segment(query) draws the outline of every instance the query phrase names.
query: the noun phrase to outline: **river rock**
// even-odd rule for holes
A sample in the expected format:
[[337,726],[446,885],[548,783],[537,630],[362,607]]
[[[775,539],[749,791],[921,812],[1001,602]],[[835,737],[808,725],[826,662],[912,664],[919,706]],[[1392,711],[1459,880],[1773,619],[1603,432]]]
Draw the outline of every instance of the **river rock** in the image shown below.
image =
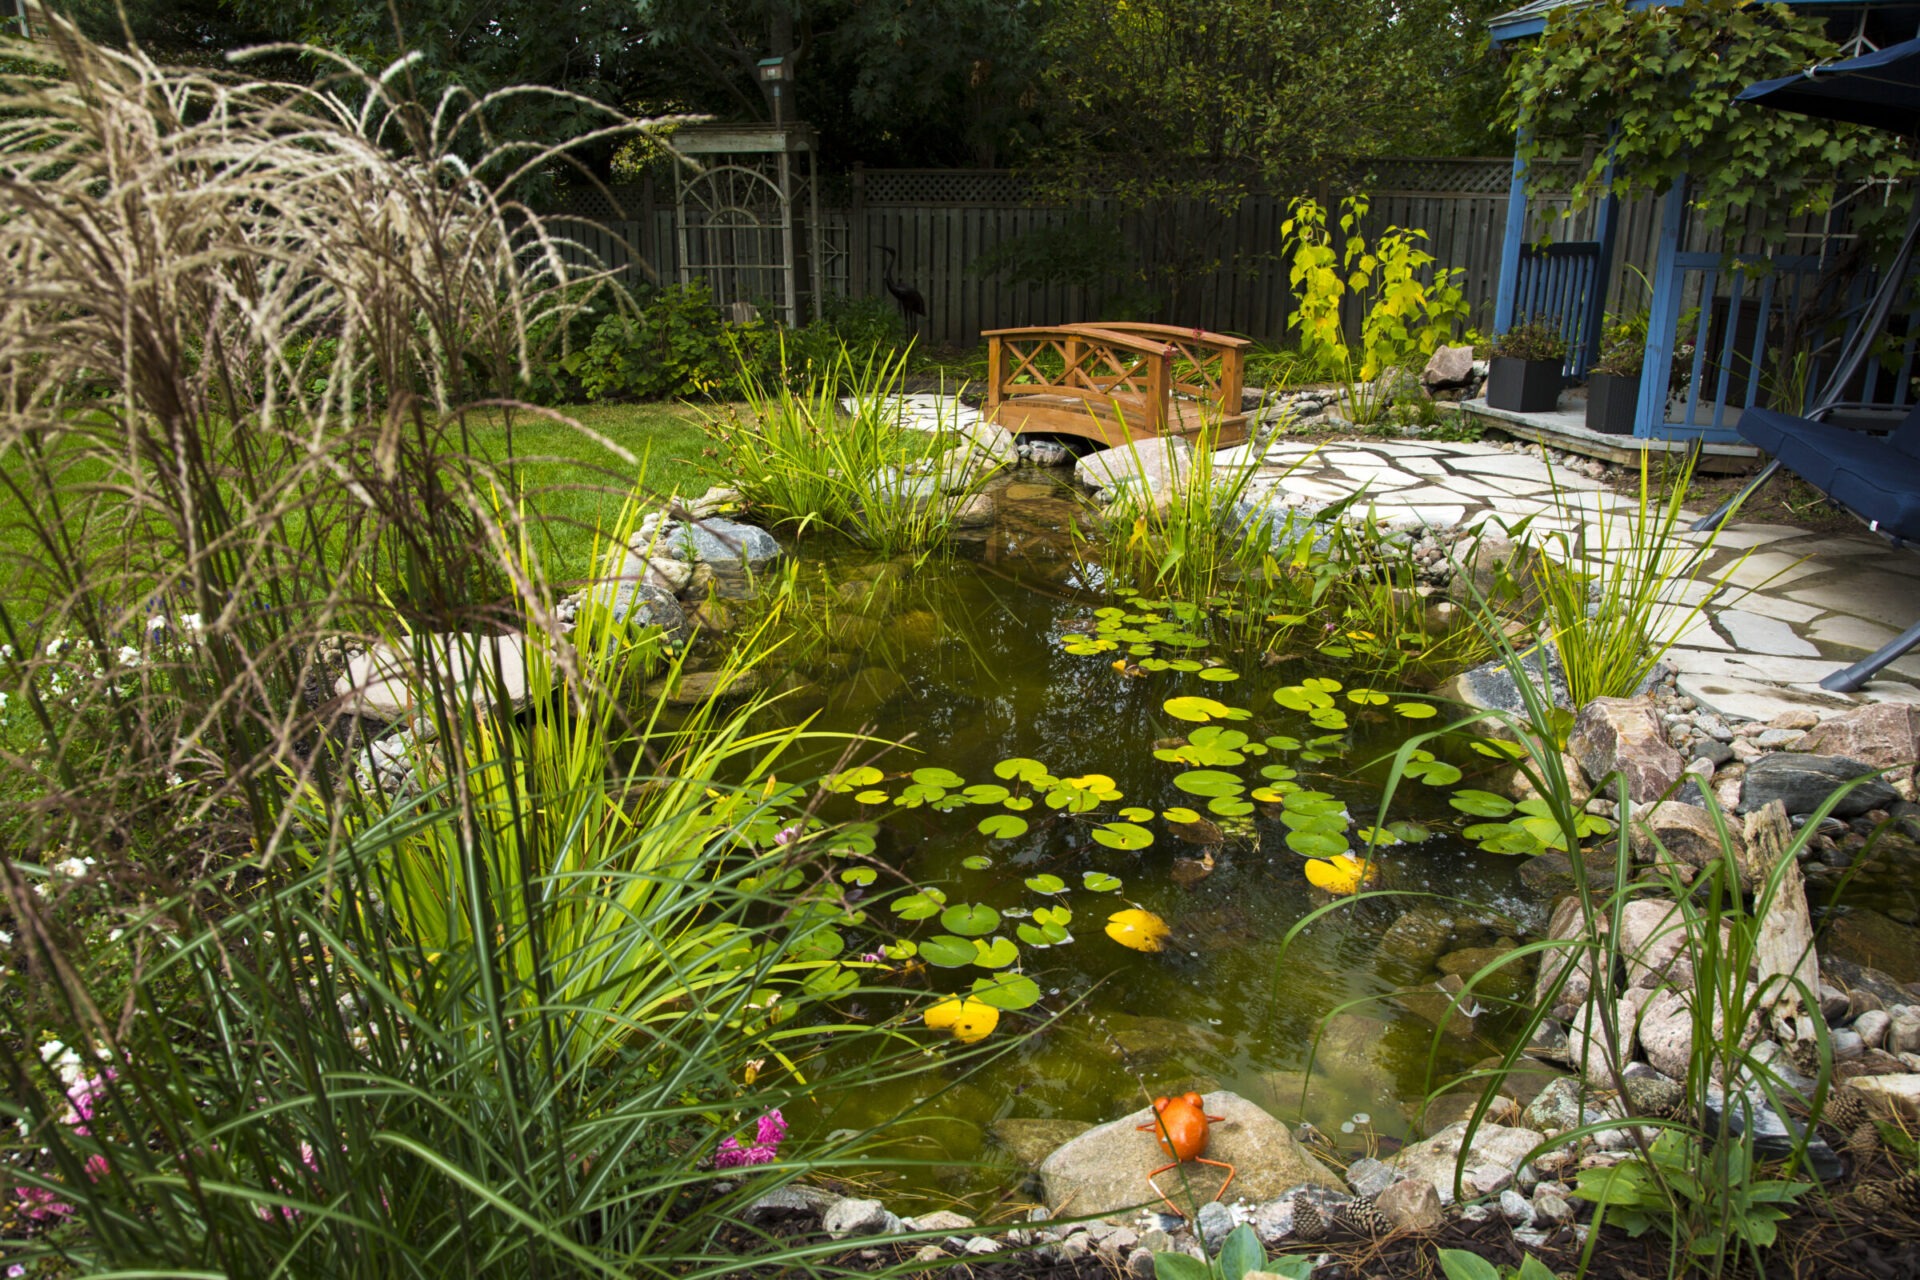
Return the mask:
[[702,705],[710,700],[744,696],[758,687],[759,679],[757,673],[751,670],[683,671],[678,679],[665,677],[648,684],[646,694],[654,699],[664,698],[670,705],[686,707]]
[[[1497,659],[1458,675],[1440,688],[1440,696],[1483,710],[1507,713],[1524,721],[1527,709],[1514,670],[1504,659]],[[1536,647],[1518,656],[1518,667],[1526,673],[1527,680],[1546,695],[1554,706],[1570,709],[1571,701],[1564,670],[1557,652],[1548,647]],[[1481,730],[1510,738],[1518,731],[1504,720],[1489,719],[1479,722]]]
[[990,494],[978,493],[951,502],[949,518],[951,527],[957,529],[977,529],[989,527],[993,524],[996,513],[995,500]]
[[1459,911],[1433,904],[1423,904],[1404,912],[1382,934],[1377,947],[1381,956],[1405,966],[1415,973],[1423,973],[1432,968],[1440,956],[1454,950],[1476,946],[1489,938],[1490,932],[1483,923]]
[[516,712],[530,704],[526,663],[526,637],[521,635],[483,636],[470,633],[442,633],[409,636],[393,643],[382,642],[349,659],[334,689],[344,701],[343,711],[390,723],[410,717],[416,710],[424,708],[431,696],[425,671],[430,665],[447,689],[460,693],[475,684]]
[[656,584],[628,578],[596,586],[588,598],[608,604],[616,623],[637,627],[659,627],[670,644],[683,644],[692,636],[695,624],[672,591]]
[[1857,1077],[1852,1082],[1852,1087],[1867,1097],[1870,1104],[1911,1124],[1920,1123],[1920,1072]]
[[1075,479],[1083,485],[1100,491],[1131,490],[1137,494],[1162,492],[1183,482],[1191,467],[1192,449],[1188,442],[1176,436],[1140,441],[1083,455],[1075,462]]
[[[1534,1005],[1544,1005],[1554,984],[1566,973],[1566,979],[1549,1011],[1552,1017],[1567,1021],[1586,1003],[1593,989],[1594,960],[1591,948],[1579,941],[1584,937],[1586,925],[1579,897],[1567,896],[1556,904],[1546,932],[1546,939],[1567,942],[1567,946],[1542,951],[1534,991]],[[1597,933],[1606,934],[1611,926],[1607,912],[1595,907],[1593,925]]]
[[[1530,1129],[1483,1124],[1475,1133],[1470,1146],[1466,1146],[1460,1182],[1470,1199],[1494,1194],[1510,1185],[1516,1168],[1533,1148],[1544,1141],[1544,1134]],[[1403,1149],[1387,1161],[1405,1177],[1422,1179],[1433,1186],[1442,1204],[1453,1203],[1455,1174],[1466,1139],[1467,1126],[1464,1122],[1450,1126],[1431,1138]]]
[[[1539,592],[1536,563],[1537,551],[1525,546],[1518,546],[1502,533],[1487,531],[1477,538],[1457,545],[1449,554],[1454,570],[1445,590],[1448,601],[1469,609],[1481,601],[1530,612],[1537,607]],[[1555,653],[1550,660],[1556,667],[1559,661]],[[1559,681],[1564,690],[1564,673]]]
[[715,589],[728,596],[747,593],[751,579],[768,569],[784,552],[778,541],[763,528],[716,516],[693,522],[660,521],[649,528],[652,517],[642,523],[639,541],[655,556],[669,556],[689,563],[709,565],[715,576]]
[[[1626,902],[1620,913],[1620,951],[1626,964],[1630,988],[1651,988],[1664,984],[1683,991],[1692,989],[1694,977],[1688,953],[1688,931],[1685,917],[1678,905],[1668,899],[1646,898]],[[1724,946],[1731,927],[1724,922],[1720,927]]]
[[903,1222],[879,1201],[870,1199],[846,1199],[836,1203],[825,1212],[822,1222],[823,1229],[833,1238],[901,1234],[905,1229]]
[[[1143,1108],[1129,1116],[1099,1126],[1063,1145],[1045,1160],[1039,1169],[1048,1206],[1056,1213],[1070,1209],[1076,1216],[1118,1212],[1152,1199],[1143,1175],[1166,1161],[1152,1133],[1135,1128],[1151,1121],[1151,1108]],[[1338,1190],[1342,1180],[1302,1149],[1284,1124],[1240,1095],[1222,1091],[1205,1095],[1205,1111],[1225,1118],[1210,1127],[1207,1157],[1236,1165],[1235,1193],[1252,1200],[1267,1200],[1304,1183]],[[1210,1197],[1226,1176],[1212,1166],[1194,1166],[1184,1171],[1199,1196]]]
[[1054,441],[1026,438],[1021,441],[1019,448],[1023,456],[1034,465],[1040,467],[1054,467],[1066,465],[1074,460],[1074,452],[1064,445]]
[[[1723,844],[1712,815],[1704,807],[1669,800],[1635,811],[1631,825],[1629,846],[1638,861],[1655,863],[1664,871],[1680,870],[1685,881],[1691,881],[1693,874],[1723,859]],[[1743,887],[1752,888],[1752,873],[1748,866],[1740,822],[1724,817],[1727,828],[1724,848],[1733,852],[1742,871]]]
[[1858,760],[1890,771],[1884,777],[1894,785],[1912,778],[1914,761],[1920,760],[1920,706],[1903,701],[1867,704],[1819,722],[1804,736],[1799,749],[1813,754]]
[[[1836,790],[1852,780],[1873,772],[1873,766],[1859,760],[1845,757],[1783,753],[1763,756],[1749,763],[1738,811],[1744,813],[1756,811],[1775,799],[1783,802],[1790,815],[1811,813]],[[1884,808],[1900,799],[1895,789],[1886,782],[1876,778],[1861,783],[1838,800],[1830,813],[1841,818],[1857,817],[1873,809]]]
[[1429,391],[1448,390],[1470,386],[1474,377],[1474,349],[1468,345],[1442,345],[1435,350],[1421,373],[1420,382]]
[[1635,803],[1650,803],[1678,781],[1687,761],[1668,744],[1651,697],[1596,699],[1580,710],[1567,749],[1596,788],[1601,788],[1617,773],[1625,778],[1628,795]]
[[1390,1185],[1375,1198],[1375,1207],[1397,1232],[1426,1233],[1437,1231],[1445,1225],[1444,1207],[1434,1184],[1423,1178],[1409,1178]]

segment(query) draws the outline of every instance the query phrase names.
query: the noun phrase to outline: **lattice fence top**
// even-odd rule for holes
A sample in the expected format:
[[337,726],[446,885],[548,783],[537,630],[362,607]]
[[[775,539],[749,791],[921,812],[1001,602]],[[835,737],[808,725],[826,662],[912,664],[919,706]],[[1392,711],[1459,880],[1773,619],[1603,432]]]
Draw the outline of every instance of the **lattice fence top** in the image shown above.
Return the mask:
[[1356,162],[1351,169],[1356,178],[1372,178],[1360,183],[1365,189],[1416,192],[1426,194],[1476,194],[1503,195],[1508,191],[1512,175],[1511,158],[1384,158],[1369,162]]
[[985,204],[1020,205],[1032,202],[1035,198],[1032,180],[1011,171],[999,170],[867,170],[863,177],[868,204]]
[[[615,184],[604,191],[597,187],[583,186],[570,189],[558,202],[555,212],[604,222],[622,218],[631,219],[640,217],[644,208],[643,187],[639,184]],[[615,207],[616,200],[620,207]]]

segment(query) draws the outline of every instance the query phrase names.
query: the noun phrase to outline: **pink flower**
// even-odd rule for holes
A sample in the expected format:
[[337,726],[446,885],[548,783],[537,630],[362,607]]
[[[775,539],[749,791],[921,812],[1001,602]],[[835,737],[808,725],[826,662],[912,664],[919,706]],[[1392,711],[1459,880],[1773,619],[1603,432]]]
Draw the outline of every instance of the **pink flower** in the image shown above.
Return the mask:
[[54,1192],[39,1187],[16,1187],[16,1194],[21,1203],[21,1211],[30,1221],[47,1222],[70,1216],[74,1211],[72,1206],[58,1199]]
[[96,1180],[105,1176],[109,1171],[109,1161],[105,1155],[97,1153],[88,1157],[85,1163],[85,1170],[90,1178]]
[[756,1125],[756,1144],[744,1147],[735,1137],[728,1137],[721,1142],[713,1158],[714,1168],[733,1168],[768,1163],[776,1159],[779,1147],[788,1129],[787,1123],[779,1110],[775,1109],[761,1116]]
[[775,834],[774,839],[775,846],[784,846],[790,844],[799,838],[803,833],[803,827],[796,824],[782,829]]

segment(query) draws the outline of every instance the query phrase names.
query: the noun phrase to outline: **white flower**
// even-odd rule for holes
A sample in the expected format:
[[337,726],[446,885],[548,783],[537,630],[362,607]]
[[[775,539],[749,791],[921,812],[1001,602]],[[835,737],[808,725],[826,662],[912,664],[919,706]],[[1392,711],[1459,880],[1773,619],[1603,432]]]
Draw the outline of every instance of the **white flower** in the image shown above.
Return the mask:
[[149,618],[146,625],[149,633],[157,633],[165,631],[168,625],[165,617],[161,615],[154,615]]
[[96,861],[91,857],[70,857],[53,865],[50,869],[53,874],[72,879],[84,879]]
[[181,615],[178,621],[182,632],[197,633],[203,629],[203,622],[201,614],[194,612]]
[[0,930],[0,946],[11,946],[14,940],[12,935],[4,930]]
[[123,646],[118,650],[117,659],[121,666],[136,666],[141,662],[142,656],[140,651],[130,646]]
[[46,653],[48,657],[53,657],[57,656],[61,649],[64,642],[64,636],[49,641],[46,647]]
[[120,928],[115,928],[109,931],[108,938],[108,942],[118,942],[123,935],[124,930]]

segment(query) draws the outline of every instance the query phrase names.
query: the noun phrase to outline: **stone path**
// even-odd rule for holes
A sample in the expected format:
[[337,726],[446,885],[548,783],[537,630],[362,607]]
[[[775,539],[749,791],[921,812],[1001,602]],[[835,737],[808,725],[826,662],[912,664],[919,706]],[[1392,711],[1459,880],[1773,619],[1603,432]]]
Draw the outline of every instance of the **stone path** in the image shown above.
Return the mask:
[[[1863,529],[1858,535],[1828,536],[1778,524],[1734,523],[1714,539],[1696,577],[1672,593],[1678,613],[1701,605],[1666,656],[1683,693],[1720,714],[1766,720],[1793,708],[1830,709],[1866,701],[1920,701],[1920,651],[1900,659],[1857,695],[1834,695],[1818,688],[1818,680],[1878,647],[1920,618],[1920,555],[1893,549]],[[1325,503],[1359,491],[1374,517],[1391,528],[1524,526],[1537,544],[1592,562],[1633,554],[1630,522],[1638,502],[1582,475],[1552,468],[1536,453],[1489,444],[1415,441],[1311,443],[1278,440],[1257,455],[1250,446],[1220,452],[1216,461],[1255,465],[1252,488],[1282,506],[1302,498]],[[1685,533],[1686,544],[1705,547],[1710,535]]]
[[[1700,606],[1666,656],[1683,693],[1722,715],[1765,720],[1793,709],[1828,710],[1868,701],[1920,701],[1920,650],[1896,662],[1857,695],[1834,695],[1818,688],[1818,681],[1920,620],[1920,554],[1895,550],[1863,529],[1856,535],[1825,535],[1781,525],[1736,522],[1715,539],[1695,580],[1672,593],[1678,611]],[[1360,507],[1389,528],[1476,528],[1494,520],[1509,530],[1522,525],[1535,543],[1591,561],[1631,554],[1628,520],[1637,502],[1586,476],[1553,467],[1526,447],[1414,440],[1313,443],[1281,439],[1263,447],[1253,443],[1217,453],[1216,466],[1253,466],[1250,494],[1279,506],[1321,505],[1361,492]],[[901,398],[903,423],[927,430],[973,422],[979,415],[948,397],[918,394]],[[1687,533],[1683,539],[1697,548],[1708,536]]]

